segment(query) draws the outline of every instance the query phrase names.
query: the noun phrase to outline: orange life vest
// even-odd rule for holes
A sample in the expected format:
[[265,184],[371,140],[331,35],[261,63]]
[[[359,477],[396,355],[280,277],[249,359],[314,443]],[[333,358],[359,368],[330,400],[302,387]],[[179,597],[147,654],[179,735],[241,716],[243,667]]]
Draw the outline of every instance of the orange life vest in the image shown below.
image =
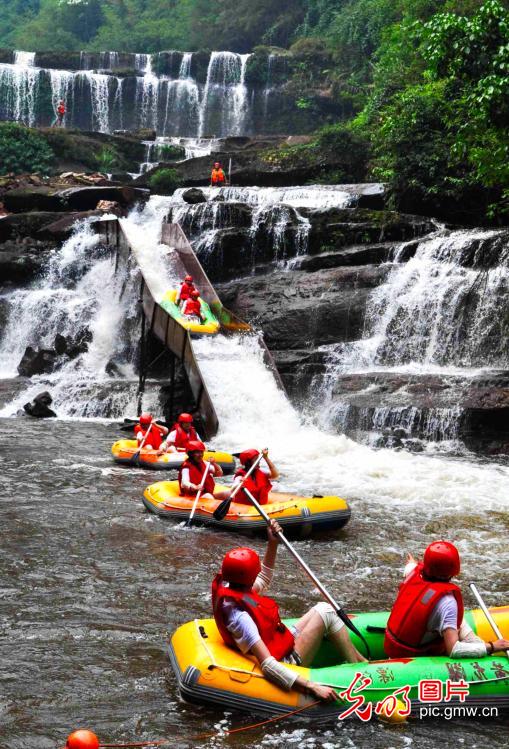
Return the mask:
[[[162,432],[157,425],[153,424],[147,437],[144,443],[144,447],[149,446],[155,449],[159,449],[162,443]],[[149,426],[146,427],[139,424],[134,428],[135,437],[141,430],[143,440],[148,430]]]
[[444,639],[440,636],[428,643],[422,644],[422,640],[427,631],[428,620],[437,602],[446,594],[453,594],[458,604],[458,613],[457,626],[459,630],[463,619],[464,609],[461,591],[458,586],[450,582],[432,581],[424,579],[422,575],[423,564],[419,564],[401,584],[397,598],[393,607],[387,624],[384,645],[385,653],[391,658],[408,657],[423,655],[438,655],[445,652]]
[[226,599],[233,599],[239,607],[247,612],[253,619],[258,629],[261,639],[267,647],[271,655],[279,660],[290,654],[294,648],[294,636],[281,620],[277,603],[269,597],[261,596],[253,590],[246,592],[233,589],[225,586],[219,573],[212,582],[212,598],[213,612],[217,627],[225,643],[233,648],[237,648],[235,641],[228,629],[224,620],[223,603]]
[[[200,461],[199,466],[187,459],[182,465],[180,469],[178,478],[179,482],[180,492],[182,496],[195,496],[196,492],[182,487],[182,472],[185,468],[189,469],[190,478],[190,482],[197,486],[201,484],[206,467],[205,461]],[[210,469],[209,469],[204,483],[203,492],[213,494],[215,487],[215,482]]]
[[200,301],[188,298],[185,302],[182,310],[183,314],[195,316],[200,317],[201,313],[201,305]]
[[211,176],[211,180],[212,184],[224,183],[226,180],[226,176],[222,168],[217,169],[213,168],[212,171]]
[[[266,473],[257,467],[250,476],[245,480],[243,485],[254,497],[261,504],[267,504],[268,500],[268,495],[272,488],[272,484]],[[235,501],[244,504],[252,504],[243,487],[235,496]],[[235,473],[236,477],[242,477],[246,475],[247,471],[241,467]]]
[[195,290],[195,287],[193,283],[186,282],[184,281],[181,285],[179,295],[179,300],[185,301],[190,298],[191,292]]
[[176,431],[176,435],[175,442],[173,443],[175,447],[181,449],[185,450],[189,441],[196,441],[198,438],[195,428],[191,426],[189,431],[190,432],[186,433],[179,423],[175,423],[171,431]]

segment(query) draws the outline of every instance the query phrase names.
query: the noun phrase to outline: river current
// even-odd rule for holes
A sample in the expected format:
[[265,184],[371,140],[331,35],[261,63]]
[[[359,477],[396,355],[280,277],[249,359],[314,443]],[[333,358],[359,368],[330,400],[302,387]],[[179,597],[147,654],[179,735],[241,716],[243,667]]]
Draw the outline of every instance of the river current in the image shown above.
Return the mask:
[[[161,479],[161,474],[116,467],[111,458],[110,445],[122,435],[114,424],[96,418],[104,414],[91,386],[108,380],[103,368],[116,349],[117,318],[111,315],[111,300],[118,297],[111,258],[93,255],[96,241],[84,225],[53,257],[49,275],[28,289],[8,293],[21,317],[11,317],[1,344],[2,377],[13,378],[21,352],[35,333],[38,346],[66,324],[71,333],[85,322],[94,334],[88,353],[51,375],[23,384],[14,399],[0,403],[1,504],[0,595],[0,749],[54,749],[75,727],[91,727],[104,743],[169,738],[174,746],[285,747],[295,745],[332,749],[377,747],[496,746],[506,745],[508,721],[412,721],[403,726],[363,725],[358,720],[335,726],[288,720],[228,737],[193,739],[196,735],[248,724],[258,719],[181,702],[166,653],[169,636],[181,623],[210,615],[210,583],[226,550],[247,540],[233,534],[181,528],[147,513],[140,502],[145,485]],[[407,551],[418,556],[432,539],[446,537],[459,545],[463,566],[461,579],[469,607],[467,581],[475,581],[490,606],[509,603],[508,544],[509,513],[508,490],[509,468],[501,461],[480,461],[470,454],[462,457],[377,450],[316,428],[317,412],[310,407],[297,411],[277,388],[252,338],[218,338],[213,341],[196,341],[195,353],[219,418],[220,430],[212,446],[229,450],[268,445],[281,474],[279,488],[306,494],[336,492],[350,501],[353,519],[340,534],[297,542],[299,551],[348,611],[386,610],[392,605]],[[169,288],[158,254],[158,231],[170,199],[153,198],[144,212],[135,212],[123,222],[145,276]],[[273,590],[284,614],[297,617],[319,599],[286,551],[280,550]],[[45,387],[51,390],[60,419],[43,422],[11,418],[19,407]],[[110,415],[134,417],[135,392],[127,393],[133,374],[128,350]],[[121,314],[133,314],[135,297],[126,298]],[[248,541],[262,553],[264,540]]]
[[[225,550],[246,540],[236,535],[202,530],[186,530],[146,513],[141,502],[142,489],[161,475],[114,466],[108,450],[119,434],[115,425],[91,421],[47,422],[1,419],[0,434],[3,455],[1,476],[2,532],[0,608],[1,623],[0,654],[2,669],[0,746],[4,749],[54,749],[75,727],[88,726],[106,743],[172,737],[174,746],[293,746],[336,748],[450,746],[453,729],[454,745],[504,747],[508,720],[437,722],[414,720],[403,726],[363,725],[358,721],[326,726],[288,720],[227,738],[192,740],[195,735],[254,722],[257,716],[242,716],[181,702],[165,650],[173,630],[185,621],[210,615],[209,585]],[[399,501],[373,502],[359,495],[352,502],[352,522],[338,535],[297,542],[299,551],[349,610],[385,609],[392,604],[406,550],[418,554],[431,537],[462,538],[463,583],[474,579],[490,604],[506,603],[509,586],[506,539],[509,515],[501,506],[488,512],[482,503],[462,509],[427,501],[413,507]],[[318,599],[285,550],[280,549],[273,591],[286,615],[299,615]],[[467,495],[469,464],[450,461],[451,466],[464,473]],[[248,541],[261,552],[264,540]]]

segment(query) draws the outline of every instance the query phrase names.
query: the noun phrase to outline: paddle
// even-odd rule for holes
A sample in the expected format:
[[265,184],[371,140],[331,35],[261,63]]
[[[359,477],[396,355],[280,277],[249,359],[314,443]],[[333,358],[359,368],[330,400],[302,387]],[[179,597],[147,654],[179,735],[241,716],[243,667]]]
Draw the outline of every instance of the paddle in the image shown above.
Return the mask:
[[193,504],[193,506],[189,517],[184,524],[184,527],[190,527],[197,507],[198,502],[202,494],[206,478],[209,472],[211,465],[208,461],[205,464],[205,468],[201,482]]
[[133,457],[133,462],[139,462],[139,456],[152,427],[154,422],[151,422],[145,434],[138,450]]
[[[474,583],[470,583],[469,586],[492,629],[498,639],[504,639],[502,634],[499,628],[488,609]],[[508,658],[509,658],[509,650],[505,651]]]
[[[349,618],[346,613],[330,594],[306,563],[300,556],[284,535],[283,531],[279,531],[277,535],[282,543],[283,543],[303,569],[308,576],[325,599],[335,610],[339,617],[349,629],[359,637],[364,644],[366,648],[368,659],[372,659],[369,646],[365,638]],[[248,489],[244,489],[251,502],[268,525],[270,525],[270,518]]]
[[228,498],[222,501],[214,511],[213,514],[213,518],[217,521],[222,521],[228,512],[232,501],[247,479],[255,469],[263,457],[262,452],[261,451],[258,457],[242,479],[240,483],[232,492]]

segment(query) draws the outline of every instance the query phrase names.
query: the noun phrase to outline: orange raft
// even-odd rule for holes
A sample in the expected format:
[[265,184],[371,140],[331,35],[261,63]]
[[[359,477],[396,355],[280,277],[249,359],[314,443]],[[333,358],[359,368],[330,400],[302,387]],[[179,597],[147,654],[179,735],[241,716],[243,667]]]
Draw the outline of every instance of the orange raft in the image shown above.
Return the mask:
[[[350,518],[351,511],[346,501],[338,496],[314,497],[302,497],[289,493],[270,492],[269,501],[264,507],[269,517],[277,519],[284,530],[300,537],[304,537],[317,530],[333,530],[343,527]],[[194,518],[197,523],[238,532],[249,532],[264,531],[266,527],[265,522],[253,506],[232,502],[228,513],[222,521],[214,520],[213,513],[221,500],[204,498],[199,500]],[[146,508],[159,516],[179,521],[188,519],[195,498],[180,496],[178,481],[161,481],[148,486],[144,493],[143,501]],[[218,489],[226,489],[229,487],[216,485]]]
[[[136,440],[131,440],[121,439],[114,443],[111,449],[115,462],[127,465],[157,470],[178,470],[182,464],[188,457],[186,452],[169,452],[162,455],[158,455],[157,450],[143,448],[140,453],[139,457],[134,461],[134,457],[138,451],[138,445]],[[235,469],[235,460],[232,455],[224,452],[214,451],[206,451],[204,454],[204,460],[214,458],[225,474],[232,473]]]

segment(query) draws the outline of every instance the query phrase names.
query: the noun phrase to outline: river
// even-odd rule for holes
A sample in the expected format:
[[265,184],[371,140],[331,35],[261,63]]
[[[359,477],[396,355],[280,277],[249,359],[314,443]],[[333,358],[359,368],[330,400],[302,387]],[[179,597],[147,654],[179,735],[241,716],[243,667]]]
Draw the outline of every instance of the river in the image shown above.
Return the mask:
[[[0,345],[1,376],[12,378],[25,345],[50,343],[57,329],[71,335],[86,325],[93,333],[88,351],[53,374],[37,378],[0,406],[2,535],[0,596],[2,680],[0,749],[54,749],[75,727],[89,726],[106,742],[169,738],[178,746],[303,746],[312,748],[411,747],[423,749],[450,744],[450,724],[415,720],[399,728],[355,721],[334,727],[287,721],[212,741],[192,739],[196,734],[247,724],[255,719],[182,703],[165,652],[170,635],[182,622],[210,615],[209,585],[225,551],[246,540],[231,534],[181,528],[146,513],[140,500],[146,485],[161,478],[159,474],[114,466],[109,446],[122,435],[115,424],[99,419],[107,409],[112,417],[132,416],[136,402],[132,349],[116,336],[119,314],[135,317],[136,283],[114,315],[110,312],[120,298],[111,258],[96,252],[97,240],[84,225],[51,259],[47,276],[26,289],[6,292],[13,310]],[[298,542],[299,551],[348,610],[386,610],[393,602],[407,550],[418,556],[433,538],[447,537],[458,544],[463,561],[462,584],[474,580],[491,606],[509,603],[507,532],[509,525],[507,460],[481,460],[470,454],[459,456],[378,450],[317,428],[314,408],[296,410],[278,389],[251,338],[235,339],[219,336],[213,341],[196,341],[195,351],[221,425],[213,446],[230,450],[267,444],[281,473],[280,488],[305,494],[335,492],[350,500],[353,519],[340,534]],[[153,198],[144,212],[134,212],[124,223],[145,273],[167,288],[157,254],[158,229],[170,199]],[[318,599],[289,556],[281,549],[273,590],[285,615],[299,615]],[[494,722],[454,721],[454,742],[472,747],[504,745],[508,720]],[[17,408],[47,386],[52,391],[61,420],[42,422],[11,418]],[[116,352],[124,380],[105,375],[105,365]],[[99,400],[95,386],[116,385],[110,400]],[[261,552],[264,541],[254,539],[253,544]]]
[[[2,682],[0,747],[7,749],[55,749],[76,726],[91,726],[105,743],[172,737],[175,746],[247,746],[365,747],[432,747],[449,744],[451,727],[447,722],[413,721],[404,726],[363,725],[357,721],[331,727],[288,720],[227,738],[195,741],[192,737],[219,727],[235,727],[251,722],[256,716],[239,716],[181,702],[166,654],[167,641],[176,627],[189,619],[210,614],[209,585],[224,552],[243,538],[224,533],[184,529],[147,514],[140,500],[145,485],[157,479],[157,474],[114,466],[108,450],[119,433],[114,425],[95,421],[39,421],[0,419],[0,442],[6,446],[2,472],[1,639]],[[506,537],[509,515],[500,503],[488,512],[484,503],[444,507],[439,503],[408,504],[394,492],[394,501],[374,502],[360,495],[352,501],[352,521],[340,535],[298,542],[298,549],[349,610],[387,609],[393,599],[404,551],[419,552],[432,536],[462,537],[463,581],[475,580],[491,605],[506,602],[508,586]],[[284,550],[280,550],[274,590],[285,614],[299,615],[317,598]],[[454,743],[469,746],[504,746],[508,720],[494,722],[454,721]],[[451,471],[464,472],[467,495],[470,470],[505,475],[504,468],[449,461]],[[432,481],[436,466],[433,458],[425,458]],[[262,540],[251,541],[261,551]]]

